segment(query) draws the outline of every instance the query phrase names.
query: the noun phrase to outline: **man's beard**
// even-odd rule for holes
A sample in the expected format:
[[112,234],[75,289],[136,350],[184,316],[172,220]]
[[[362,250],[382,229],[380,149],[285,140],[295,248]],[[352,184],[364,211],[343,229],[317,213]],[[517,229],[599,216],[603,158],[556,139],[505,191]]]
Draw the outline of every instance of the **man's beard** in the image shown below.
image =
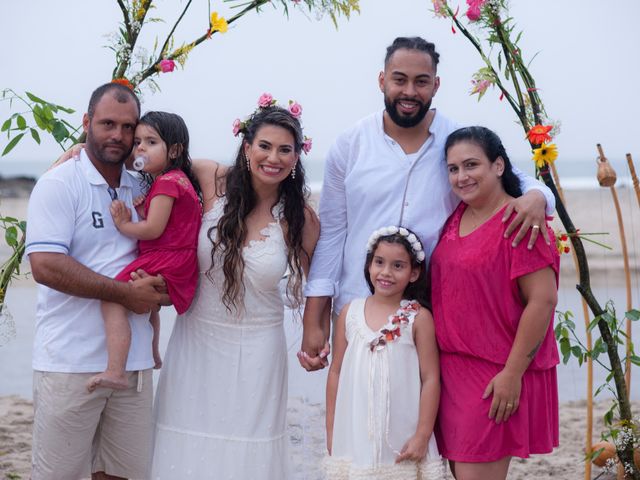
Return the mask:
[[[87,132],[86,147],[92,154],[95,159],[101,163],[106,164],[122,164],[130,155],[132,149],[127,149],[123,143],[111,142],[100,144],[95,142],[92,134],[91,129]],[[123,147],[120,155],[113,153],[107,153],[106,149],[110,146],[118,146]]]
[[401,115],[398,110],[397,106],[402,100],[396,100],[392,101],[385,93],[384,98],[385,107],[388,114],[392,121],[399,126],[405,128],[410,128],[419,124],[425,117],[429,110],[431,105],[431,101],[425,104],[418,102],[421,106],[417,112],[412,116]]

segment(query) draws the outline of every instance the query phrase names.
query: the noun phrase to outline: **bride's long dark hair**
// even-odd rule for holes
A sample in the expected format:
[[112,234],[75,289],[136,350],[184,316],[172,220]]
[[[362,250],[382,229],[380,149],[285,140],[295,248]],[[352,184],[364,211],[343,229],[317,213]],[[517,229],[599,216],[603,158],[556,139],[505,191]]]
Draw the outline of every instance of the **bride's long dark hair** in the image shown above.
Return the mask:
[[[211,266],[206,275],[211,281],[217,251],[222,253],[222,266],[224,281],[222,300],[228,311],[237,311],[243,300],[245,286],[243,281],[244,263],[242,252],[247,233],[245,220],[256,206],[256,197],[251,180],[251,174],[247,168],[244,152],[244,144],[252,144],[259,129],[266,124],[284,128],[292,134],[294,139],[294,149],[297,154],[301,153],[304,139],[300,122],[286,109],[276,106],[258,109],[243,129],[243,140],[238,150],[234,165],[224,174],[225,192],[215,191],[218,197],[227,196],[223,214],[217,224],[209,229],[207,234],[212,243]],[[280,183],[276,203],[283,201],[283,229],[287,246],[287,262],[290,273],[288,281],[287,295],[294,306],[302,304],[302,283],[303,273],[300,259],[304,256],[310,261],[302,246],[302,234],[305,223],[305,210],[309,193],[305,181],[305,173],[301,161],[296,161],[295,178],[290,175]],[[221,177],[216,177],[217,186]]]

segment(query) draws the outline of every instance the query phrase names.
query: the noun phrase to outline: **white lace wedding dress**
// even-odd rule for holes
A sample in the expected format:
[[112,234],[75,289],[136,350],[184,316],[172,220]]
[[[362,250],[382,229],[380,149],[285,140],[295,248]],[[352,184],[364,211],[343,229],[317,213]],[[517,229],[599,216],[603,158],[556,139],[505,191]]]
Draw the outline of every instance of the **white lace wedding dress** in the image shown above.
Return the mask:
[[[288,479],[286,423],[287,393],[287,365],[285,333],[283,327],[284,306],[278,284],[286,269],[286,247],[279,221],[272,223],[262,232],[266,238],[244,247],[244,311],[230,315],[222,302],[223,277],[220,258],[216,259],[212,282],[205,275],[211,264],[211,243],[207,235],[208,230],[217,224],[223,209],[224,199],[220,199],[204,216],[199,238],[198,252],[200,275],[198,290],[189,311],[177,318],[168,346],[158,385],[154,407],[155,433],[151,479],[279,480]],[[273,218],[280,218],[280,210],[275,208]]]

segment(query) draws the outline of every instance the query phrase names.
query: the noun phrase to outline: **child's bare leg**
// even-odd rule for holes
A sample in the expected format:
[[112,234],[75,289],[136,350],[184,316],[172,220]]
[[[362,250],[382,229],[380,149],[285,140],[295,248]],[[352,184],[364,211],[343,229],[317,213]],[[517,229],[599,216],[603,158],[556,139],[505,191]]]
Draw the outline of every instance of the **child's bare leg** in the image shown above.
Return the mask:
[[92,391],[99,387],[118,389],[126,389],[128,386],[127,378],[125,373],[126,363],[131,342],[131,331],[127,315],[127,310],[122,305],[109,302],[102,302],[101,307],[105,328],[108,358],[108,362],[106,371],[91,377],[87,385],[88,390]]
[[159,370],[162,366],[162,359],[160,354],[159,345],[160,323],[159,311],[152,311],[150,318],[150,322],[153,328],[153,338],[152,345],[154,362],[155,362],[154,368]]

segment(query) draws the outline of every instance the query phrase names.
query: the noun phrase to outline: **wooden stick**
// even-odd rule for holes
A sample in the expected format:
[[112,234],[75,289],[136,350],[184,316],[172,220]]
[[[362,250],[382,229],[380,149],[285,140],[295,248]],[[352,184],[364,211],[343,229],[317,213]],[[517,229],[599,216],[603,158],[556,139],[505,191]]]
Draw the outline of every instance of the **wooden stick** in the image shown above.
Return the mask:
[[632,158],[630,153],[626,153],[626,157],[629,169],[631,174],[634,190],[636,194],[637,200],[640,207],[640,184],[637,177]]
[[[599,155],[597,160],[598,164],[598,179],[601,186],[608,186],[611,191],[616,211],[623,257],[625,276],[627,303],[627,311],[632,310],[631,286],[631,282],[629,262],[623,219],[615,185],[616,179],[616,175],[614,170],[604,155],[601,145],[597,144]],[[625,331],[627,336],[626,345],[625,376],[625,381],[628,393],[630,392],[631,378],[631,351],[632,339],[631,320],[627,318]]]
[[[592,453],[593,439],[593,361],[592,357],[588,357],[586,361],[587,367],[587,379],[586,388],[587,410],[585,444],[585,451],[588,455]],[[588,305],[584,298],[581,297],[586,336],[586,349],[592,350],[592,335],[589,329],[590,319]],[[563,190],[560,183],[560,179],[554,163],[549,166],[557,188],[558,194],[562,202],[567,205]],[[585,459],[585,480],[591,480],[592,466],[591,462],[587,456]],[[572,257],[576,274],[579,278],[579,265],[577,256],[575,250],[571,248]]]

